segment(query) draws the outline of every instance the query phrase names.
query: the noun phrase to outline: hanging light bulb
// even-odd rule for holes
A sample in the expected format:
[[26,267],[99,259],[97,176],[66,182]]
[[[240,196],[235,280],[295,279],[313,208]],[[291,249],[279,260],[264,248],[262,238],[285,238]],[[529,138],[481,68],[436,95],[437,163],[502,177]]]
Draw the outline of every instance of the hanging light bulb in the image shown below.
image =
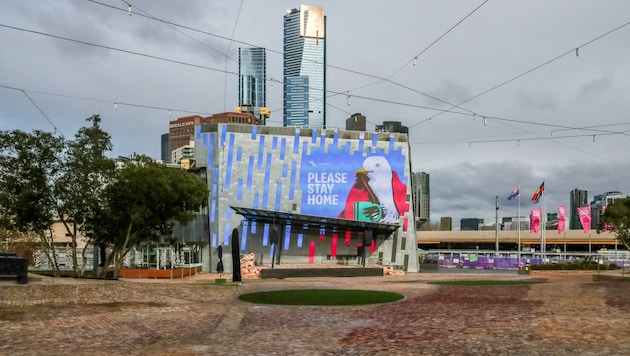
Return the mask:
[[521,145],[521,141],[519,140],[517,142],[519,147]]
[[170,109],[168,112],[169,117],[170,116],[172,115],[172,111]]
[[114,106],[114,110],[117,110],[117,104],[115,101]]
[[416,66],[417,62],[417,57],[418,56],[414,57],[413,64],[413,66]]
[[593,135],[592,139],[594,143],[596,140],[596,135]]
[[347,105],[350,106],[350,99],[351,95],[350,97],[349,92],[346,92],[347,98]]
[[473,112],[473,121],[477,120],[476,119],[476,113]]
[[575,51],[576,57],[579,56],[579,48],[576,48]]
[[131,8],[132,8],[131,4],[128,4],[128,15],[131,16],[132,12]]
[[487,126],[487,120],[485,116],[483,118],[484,126]]

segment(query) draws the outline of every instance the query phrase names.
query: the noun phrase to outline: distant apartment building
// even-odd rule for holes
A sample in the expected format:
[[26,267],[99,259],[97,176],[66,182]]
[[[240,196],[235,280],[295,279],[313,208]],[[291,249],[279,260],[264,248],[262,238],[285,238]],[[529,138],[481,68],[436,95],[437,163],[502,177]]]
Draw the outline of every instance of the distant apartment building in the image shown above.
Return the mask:
[[480,225],[481,227],[484,223],[484,219],[478,218],[464,218],[460,219],[460,230],[480,230]]
[[346,119],[345,128],[346,130],[361,131],[366,131],[366,117],[360,113],[356,113],[350,116],[350,118]]
[[326,44],[327,40],[326,27],[326,18],[323,7],[317,6],[302,5],[298,8],[288,10],[284,17],[284,49],[283,126],[290,126],[319,129],[326,127]]
[[171,158],[170,163],[181,164],[182,160],[189,159],[194,159],[195,141],[191,140],[188,145],[183,146],[176,149],[171,152]]
[[520,231],[529,232],[530,224],[529,217],[521,216],[520,217],[516,216],[510,217],[502,217],[502,230],[519,230],[519,224],[520,226]]
[[585,190],[581,190],[577,188],[570,192],[570,214],[569,229],[582,229],[581,223],[579,218],[577,208],[583,206],[588,206],[588,192]]
[[378,132],[402,133],[407,133],[407,135],[409,131],[408,127],[402,125],[402,123],[398,121],[385,121],[380,125],[376,125],[375,130]]
[[450,217],[441,217],[440,220],[440,225],[439,230],[442,231],[452,231],[452,218]]

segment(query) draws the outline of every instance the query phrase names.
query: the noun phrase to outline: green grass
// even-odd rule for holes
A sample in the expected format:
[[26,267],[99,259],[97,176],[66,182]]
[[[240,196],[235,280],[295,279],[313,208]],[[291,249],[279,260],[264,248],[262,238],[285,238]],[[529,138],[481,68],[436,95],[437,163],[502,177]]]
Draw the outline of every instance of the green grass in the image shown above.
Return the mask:
[[402,300],[404,296],[398,293],[368,290],[321,289],[300,289],[298,290],[287,290],[269,291],[244,294],[239,296],[239,300],[253,303],[283,305],[307,305],[342,306],[371,304],[388,303]]
[[541,283],[545,282],[538,280],[450,280],[448,281],[434,281],[428,282],[428,284],[441,285],[464,286],[494,286],[517,285],[523,285]]

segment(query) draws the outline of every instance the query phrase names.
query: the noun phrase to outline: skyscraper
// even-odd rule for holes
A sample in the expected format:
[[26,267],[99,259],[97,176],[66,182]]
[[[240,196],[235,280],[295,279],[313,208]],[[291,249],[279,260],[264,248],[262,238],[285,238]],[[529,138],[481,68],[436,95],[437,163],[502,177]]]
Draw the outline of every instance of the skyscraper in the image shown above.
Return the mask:
[[583,206],[588,205],[588,192],[585,190],[580,190],[576,188],[570,193],[570,220],[569,229],[582,229],[581,223],[578,215],[577,208]]
[[416,227],[420,226],[426,222],[430,221],[430,175],[424,172],[415,172],[412,176],[412,185],[414,204],[414,208],[413,210],[416,215]]
[[300,5],[299,9],[290,9],[284,17],[284,108],[283,125],[316,128],[322,128],[326,126],[326,117],[325,113],[326,105],[326,20],[323,7],[304,5]]
[[265,121],[265,115],[261,113],[261,108],[266,107],[266,53],[264,48],[239,48],[239,105],[242,111],[250,112]]

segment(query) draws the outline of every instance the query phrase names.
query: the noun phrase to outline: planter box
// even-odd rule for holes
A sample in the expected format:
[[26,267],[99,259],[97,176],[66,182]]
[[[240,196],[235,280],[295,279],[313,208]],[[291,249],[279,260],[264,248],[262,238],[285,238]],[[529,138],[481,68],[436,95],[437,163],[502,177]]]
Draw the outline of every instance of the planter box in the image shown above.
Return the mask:
[[121,269],[119,274],[119,278],[148,278],[161,279],[166,278],[170,279],[187,277],[195,274],[201,272],[202,268],[200,265],[196,267],[186,267],[170,269],[131,269],[125,268]]

